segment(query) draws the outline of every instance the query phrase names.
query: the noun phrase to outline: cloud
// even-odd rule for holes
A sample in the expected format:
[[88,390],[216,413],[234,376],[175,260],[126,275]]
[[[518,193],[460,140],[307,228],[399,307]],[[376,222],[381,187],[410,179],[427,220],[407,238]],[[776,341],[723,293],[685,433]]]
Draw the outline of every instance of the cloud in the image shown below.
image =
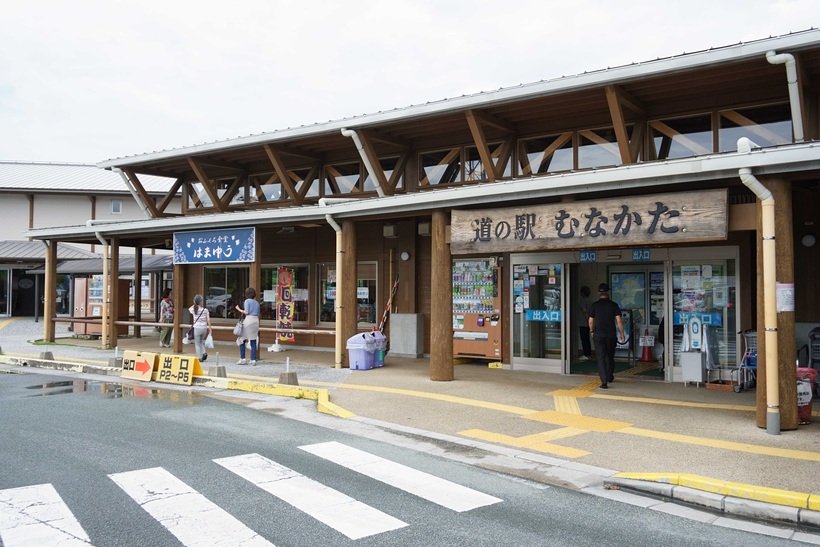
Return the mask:
[[0,22],[0,118],[4,128],[0,144],[5,159],[93,161],[324,121],[631,63],[802,30],[798,22],[816,20],[820,5],[810,0],[706,2],[699,0],[684,3],[577,1],[405,1],[350,0],[343,2],[305,0],[301,2],[249,0],[232,3],[211,1],[34,1],[9,3]]

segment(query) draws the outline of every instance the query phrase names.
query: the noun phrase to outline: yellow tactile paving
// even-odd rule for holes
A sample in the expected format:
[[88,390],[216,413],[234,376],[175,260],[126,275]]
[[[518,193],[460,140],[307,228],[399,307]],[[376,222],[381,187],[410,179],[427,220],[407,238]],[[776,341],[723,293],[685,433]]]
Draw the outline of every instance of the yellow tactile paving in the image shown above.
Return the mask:
[[581,411],[577,400],[575,397],[559,396],[554,396],[554,403],[556,411],[569,414],[581,415]]
[[523,448],[568,458],[576,458],[588,455],[588,451],[552,444],[548,441],[569,437],[586,433],[586,431],[567,427],[547,432],[518,437],[476,429],[467,430],[459,432],[460,435],[481,440],[514,447]]
[[571,389],[569,390],[555,390],[547,393],[547,395],[557,397],[563,397],[584,398],[594,396],[589,390]]
[[609,432],[626,428],[631,426],[632,424],[626,422],[583,416],[548,410],[521,416],[527,419],[568,427],[573,427],[584,431],[605,432]]
[[618,430],[619,433],[682,443],[686,444],[716,448],[761,455],[820,462],[820,452],[804,451],[765,446],[685,435],[656,431],[633,427],[627,427]]

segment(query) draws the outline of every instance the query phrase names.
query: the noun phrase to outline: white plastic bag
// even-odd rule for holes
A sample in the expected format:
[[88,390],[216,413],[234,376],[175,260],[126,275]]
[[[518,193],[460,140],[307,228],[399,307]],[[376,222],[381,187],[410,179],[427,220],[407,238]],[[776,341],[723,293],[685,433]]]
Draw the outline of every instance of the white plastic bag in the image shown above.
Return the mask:
[[208,334],[206,338],[205,337],[204,345],[206,349],[212,349],[214,348],[214,344],[213,339],[211,334]]
[[189,336],[183,336],[182,341],[183,344],[186,345],[190,344],[194,341],[190,338],[187,337]]

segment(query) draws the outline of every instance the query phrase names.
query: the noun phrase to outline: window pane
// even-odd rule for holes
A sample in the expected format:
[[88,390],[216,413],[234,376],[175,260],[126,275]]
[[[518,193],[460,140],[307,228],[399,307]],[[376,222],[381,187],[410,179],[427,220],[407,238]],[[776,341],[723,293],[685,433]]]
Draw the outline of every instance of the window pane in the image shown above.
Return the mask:
[[[521,174],[526,176],[573,170],[573,148],[571,135],[560,135],[543,137],[524,141],[520,144],[521,150],[519,158],[519,167]],[[550,147],[559,146],[554,151],[550,151]],[[559,145],[554,144],[560,140],[565,141]]]
[[[308,322],[309,288],[309,267],[305,265],[264,265],[261,271],[262,277],[262,285],[260,294],[262,298],[260,319],[276,320],[276,310],[278,279],[278,271],[280,267],[286,268],[292,272],[293,276],[294,323],[304,323]],[[264,291],[272,291],[267,296]]]
[[712,139],[711,117],[708,113],[695,117],[661,120],[650,123],[655,159],[662,160],[710,154],[713,148]]
[[584,132],[587,135],[581,135],[578,153],[578,164],[580,169],[610,166],[617,166],[622,164],[620,155],[614,130],[610,129],[600,130]]
[[[373,262],[362,262],[357,264],[358,275],[357,286],[357,314],[359,326],[371,326],[376,324],[377,270],[377,264]],[[335,264],[322,263],[318,264],[319,290],[320,295],[319,322],[335,322],[336,278],[336,269]]]
[[436,152],[425,153],[420,155],[420,183],[421,187],[442,184],[447,184],[461,181],[461,170],[460,149],[456,148],[451,150]]
[[[732,367],[737,365],[737,317],[735,260],[728,259],[694,263],[686,262],[673,262],[673,330],[674,366],[680,366],[680,351],[697,351],[697,347],[706,352],[713,366],[718,367]],[[693,319],[701,325],[700,333],[692,334],[691,326]]]
[[770,146],[792,143],[792,127],[790,109],[788,103],[720,112],[720,123],[719,140],[721,152],[737,151],[737,140],[742,137],[747,137],[760,146]]
[[[206,306],[213,318],[238,318],[238,313],[235,309],[236,305],[244,302],[244,291],[248,287],[249,273],[248,267],[205,267],[204,268],[205,293],[204,297]],[[186,303],[186,308],[190,306],[190,303]]]
[[348,194],[357,189],[361,176],[359,163],[350,163],[348,164],[341,164],[327,165],[325,168],[325,195],[338,194]]

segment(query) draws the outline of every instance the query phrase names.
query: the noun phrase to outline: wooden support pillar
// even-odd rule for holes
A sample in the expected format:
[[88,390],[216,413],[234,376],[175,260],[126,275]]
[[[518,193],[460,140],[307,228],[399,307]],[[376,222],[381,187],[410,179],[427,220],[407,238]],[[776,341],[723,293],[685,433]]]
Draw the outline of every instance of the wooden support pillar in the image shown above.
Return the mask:
[[55,325],[54,318],[56,314],[56,279],[57,257],[57,241],[46,241],[45,266],[43,327],[44,331],[43,338],[45,342],[55,342]]
[[452,318],[452,261],[449,244],[447,240],[448,214],[440,210],[435,210],[432,216],[432,228],[431,304],[430,327],[431,336],[430,345],[430,379],[434,381],[450,381],[454,379]]
[[[795,315],[793,311],[777,313],[778,376],[779,380],[780,414],[781,430],[795,430],[798,425],[796,390],[796,378]],[[792,213],[792,184],[788,181],[776,178],[766,178],[761,180],[773,195],[775,207],[776,277],[778,283],[794,283],[794,259]],[[763,290],[758,290],[757,299],[757,321],[758,361],[756,403],[756,418],[758,427],[767,428],[766,374],[765,349],[763,298]],[[762,238],[757,237],[757,287],[763,287]],[[761,208],[759,200],[757,206],[757,233],[762,235]]]
[[111,239],[109,247],[110,259],[109,274],[108,313],[107,317],[108,321],[109,343],[109,347],[116,347],[118,344],[118,329],[115,324],[120,314],[119,305],[119,270],[119,239],[115,237]]
[[183,332],[181,328],[181,319],[185,313],[184,298],[183,265],[174,263],[173,268],[172,298],[174,305],[173,328],[173,353],[179,353],[183,352],[182,343]]
[[[142,303],[142,293],[141,289],[142,285],[142,259],[143,250],[141,246],[135,247],[134,266],[134,321],[139,323],[142,319],[141,311]],[[133,327],[135,338],[141,338],[141,330],[140,326],[136,325]]]
[[[357,333],[358,329],[357,281],[358,277],[357,266],[356,223],[351,220],[346,220],[341,223],[342,229],[342,266],[341,279],[337,278],[336,291],[337,305],[342,308],[336,311],[337,328],[341,328],[342,340],[345,341]],[[349,362],[345,359],[342,366],[348,366]]]

